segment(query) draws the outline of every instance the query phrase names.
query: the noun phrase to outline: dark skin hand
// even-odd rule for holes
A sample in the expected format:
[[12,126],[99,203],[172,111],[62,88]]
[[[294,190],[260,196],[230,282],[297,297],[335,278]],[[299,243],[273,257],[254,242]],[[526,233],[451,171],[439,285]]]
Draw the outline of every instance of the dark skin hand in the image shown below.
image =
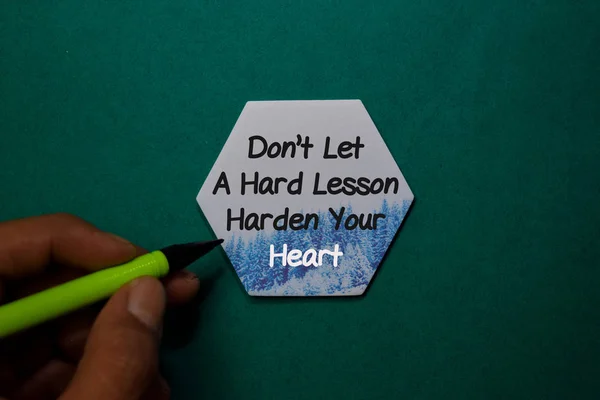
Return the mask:
[[[149,277],[140,278],[123,287],[106,302],[101,310],[97,307],[91,307],[27,331],[0,340],[0,400],[59,399],[65,400],[98,399],[123,400],[161,400],[169,398],[169,387],[158,371],[158,352],[162,328],[162,319],[166,306],[186,303],[196,295],[200,284],[197,277],[190,272],[182,271],[162,281]],[[13,300],[100,269],[120,264],[143,254],[144,250],[119,237],[103,232],[79,218],[64,213],[0,223],[0,304]]]

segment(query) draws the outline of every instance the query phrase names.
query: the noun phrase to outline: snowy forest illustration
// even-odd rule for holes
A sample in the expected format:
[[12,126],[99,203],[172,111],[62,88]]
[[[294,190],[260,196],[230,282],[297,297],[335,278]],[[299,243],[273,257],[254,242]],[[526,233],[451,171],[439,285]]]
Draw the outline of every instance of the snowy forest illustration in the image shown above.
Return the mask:
[[[318,213],[319,225],[317,229],[299,230],[285,230],[268,232],[260,231],[253,239],[247,240],[234,235],[226,242],[225,249],[242,283],[250,295],[261,296],[284,296],[359,295],[363,293],[381,261],[403,220],[411,204],[409,200],[391,203],[384,199],[379,210],[372,211],[383,214],[387,217],[378,221],[377,229],[370,230],[364,229],[345,230],[343,224],[335,231],[335,218],[326,210]],[[336,268],[329,261],[318,267],[312,266],[285,267],[278,263],[273,267],[269,267],[270,245],[274,245],[277,252],[281,252],[284,243],[288,245],[288,250],[297,249],[304,251],[310,249],[333,249],[337,243],[344,255],[339,258],[339,264]],[[352,213],[351,206],[347,204],[345,215]],[[331,260],[327,255],[324,260]]]

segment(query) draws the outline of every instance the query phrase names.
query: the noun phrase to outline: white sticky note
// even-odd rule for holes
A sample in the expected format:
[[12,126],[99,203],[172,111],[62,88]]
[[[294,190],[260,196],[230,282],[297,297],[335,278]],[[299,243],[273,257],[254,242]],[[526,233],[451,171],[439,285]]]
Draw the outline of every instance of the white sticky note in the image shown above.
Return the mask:
[[364,292],[392,241],[413,201],[414,197],[399,168],[364,106],[360,100],[329,100],[325,101],[260,101],[247,103],[200,191],[196,199],[216,235],[224,240],[223,247],[246,291],[252,296],[330,296],[359,295]]

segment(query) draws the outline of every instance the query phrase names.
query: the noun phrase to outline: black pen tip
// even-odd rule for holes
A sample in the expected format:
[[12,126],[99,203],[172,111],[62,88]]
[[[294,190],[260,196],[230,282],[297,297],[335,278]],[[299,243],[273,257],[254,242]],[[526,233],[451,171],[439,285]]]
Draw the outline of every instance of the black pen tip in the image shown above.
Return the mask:
[[201,242],[196,242],[172,245],[161,249],[161,251],[166,257],[169,263],[169,269],[171,273],[185,268],[200,258],[208,253],[223,242],[223,239]]

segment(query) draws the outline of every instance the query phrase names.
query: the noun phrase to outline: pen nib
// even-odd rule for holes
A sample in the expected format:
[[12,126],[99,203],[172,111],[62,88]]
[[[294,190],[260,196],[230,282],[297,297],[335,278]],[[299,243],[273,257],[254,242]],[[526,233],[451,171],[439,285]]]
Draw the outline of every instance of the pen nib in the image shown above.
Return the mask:
[[222,243],[223,243],[223,239],[201,242],[196,242],[172,245],[161,249],[161,252],[167,257],[170,272],[178,271],[185,268],[203,256]]

